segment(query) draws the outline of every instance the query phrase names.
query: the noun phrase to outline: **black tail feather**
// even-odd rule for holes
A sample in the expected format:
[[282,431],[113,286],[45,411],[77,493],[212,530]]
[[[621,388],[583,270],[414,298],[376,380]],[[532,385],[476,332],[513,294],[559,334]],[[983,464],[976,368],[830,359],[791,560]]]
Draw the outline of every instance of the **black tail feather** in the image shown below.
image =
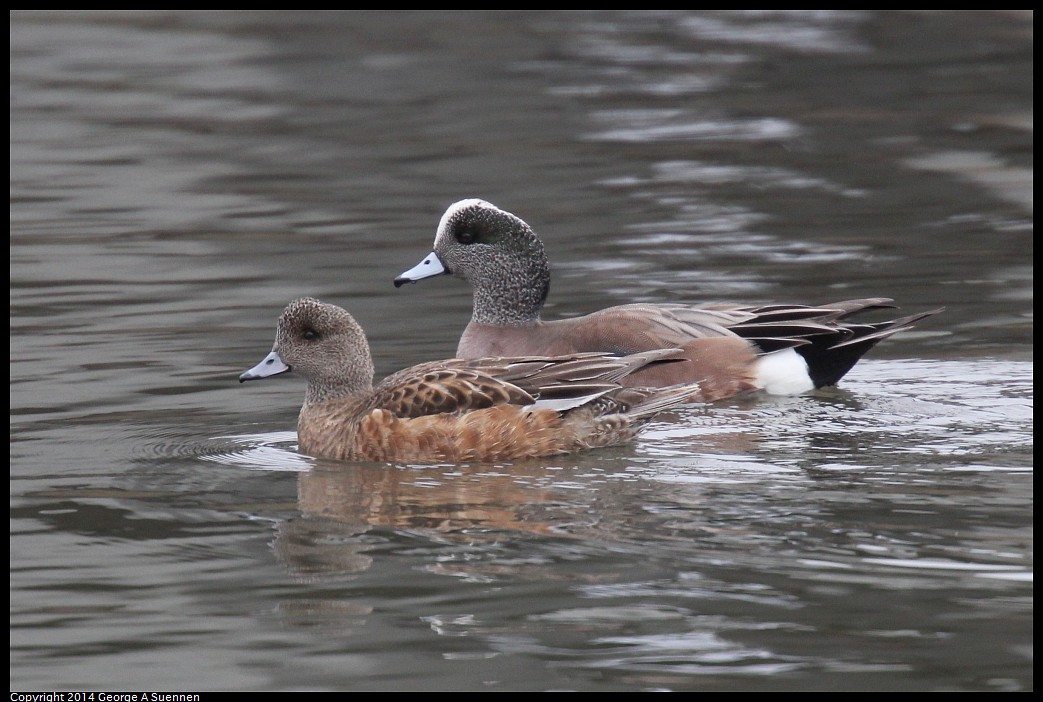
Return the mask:
[[817,307],[771,305],[750,309],[756,316],[748,321],[731,326],[730,330],[756,344],[762,354],[792,348],[804,358],[808,366],[810,376],[816,387],[834,385],[876,344],[894,334],[910,328],[918,322],[943,310],[937,309],[877,323],[850,322],[848,318],[867,311],[894,308],[891,300],[884,297],[844,301]]
[[811,343],[796,348],[797,353],[801,354],[808,366],[810,376],[816,388],[834,385],[839,382],[862,357],[879,342],[899,332],[909,329],[917,322],[942,311],[938,309],[880,323],[864,324],[840,323],[837,337],[817,337],[810,339]]

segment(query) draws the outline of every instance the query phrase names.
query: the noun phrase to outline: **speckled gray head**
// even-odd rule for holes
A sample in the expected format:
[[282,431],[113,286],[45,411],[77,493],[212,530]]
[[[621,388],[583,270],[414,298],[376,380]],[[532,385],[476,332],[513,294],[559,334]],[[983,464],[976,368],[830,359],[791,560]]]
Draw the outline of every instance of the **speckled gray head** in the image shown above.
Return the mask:
[[434,251],[415,267],[402,273],[395,281],[396,286],[443,274],[451,274],[470,282],[474,292],[473,322],[502,325],[532,324],[537,319],[549,291],[550,273],[543,244],[525,221],[481,199],[466,199],[451,205],[441,218],[434,242]]

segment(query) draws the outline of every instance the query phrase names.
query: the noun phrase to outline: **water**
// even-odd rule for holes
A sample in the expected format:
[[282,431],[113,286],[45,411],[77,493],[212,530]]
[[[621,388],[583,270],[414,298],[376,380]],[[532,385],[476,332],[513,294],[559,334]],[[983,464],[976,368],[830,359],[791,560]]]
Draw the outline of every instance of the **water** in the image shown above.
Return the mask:
[[[13,12],[11,19],[11,690],[1032,690],[1032,13],[1016,12],[590,12],[112,13]],[[369,333],[379,374],[451,353],[470,311],[466,290],[450,278],[394,290],[391,279],[428,252],[441,211],[461,197],[483,197],[526,218],[544,237],[554,266],[548,317],[578,314],[615,302],[701,299],[808,302],[887,295],[911,312],[945,305],[947,312],[880,346],[836,389],[801,398],[741,398],[664,415],[633,446],[519,465],[424,466],[342,465],[298,454],[292,430],[304,387],[293,377],[240,387],[235,378],[270,350],[277,314],[292,297],[308,294],[347,306]]]

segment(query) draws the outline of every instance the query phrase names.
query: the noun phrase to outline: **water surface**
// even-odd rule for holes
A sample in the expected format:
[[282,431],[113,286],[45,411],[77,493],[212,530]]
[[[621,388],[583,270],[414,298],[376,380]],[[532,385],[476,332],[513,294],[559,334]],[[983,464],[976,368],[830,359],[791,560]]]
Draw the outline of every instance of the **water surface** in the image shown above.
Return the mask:
[[[482,12],[16,12],[11,15],[11,690],[1032,690],[1032,13],[1008,12]],[[544,237],[554,268],[548,317],[576,315],[616,302],[726,299],[818,303],[864,296],[892,296],[907,313],[944,306],[947,312],[880,346],[836,388],[800,398],[739,398],[662,415],[634,445],[544,462],[431,467],[341,464],[300,455],[292,432],[304,385],[292,376],[240,387],[235,378],[270,350],[276,316],[289,299],[308,294],[348,307],[368,332],[379,374],[452,353],[470,311],[467,290],[448,277],[396,290],[390,280],[428,252],[441,211],[462,197],[483,197],[525,218]]]

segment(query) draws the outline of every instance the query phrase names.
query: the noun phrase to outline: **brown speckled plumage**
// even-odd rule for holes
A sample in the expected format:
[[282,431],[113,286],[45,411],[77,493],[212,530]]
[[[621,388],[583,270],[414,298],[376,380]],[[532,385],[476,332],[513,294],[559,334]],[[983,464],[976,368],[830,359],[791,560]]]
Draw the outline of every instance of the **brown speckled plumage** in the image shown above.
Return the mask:
[[444,360],[426,363],[394,373],[374,387],[372,361],[365,335],[353,318],[343,309],[308,297],[291,302],[280,317],[272,353],[259,365],[239,377],[245,382],[293,369],[309,382],[298,422],[299,447],[306,454],[344,460],[419,463],[454,463],[500,461],[565,453],[617,444],[631,439],[652,416],[679,403],[699,390],[696,384],[650,389],[621,386],[620,382],[639,370],[680,363],[677,349],[659,349],[620,357],[605,353]]

